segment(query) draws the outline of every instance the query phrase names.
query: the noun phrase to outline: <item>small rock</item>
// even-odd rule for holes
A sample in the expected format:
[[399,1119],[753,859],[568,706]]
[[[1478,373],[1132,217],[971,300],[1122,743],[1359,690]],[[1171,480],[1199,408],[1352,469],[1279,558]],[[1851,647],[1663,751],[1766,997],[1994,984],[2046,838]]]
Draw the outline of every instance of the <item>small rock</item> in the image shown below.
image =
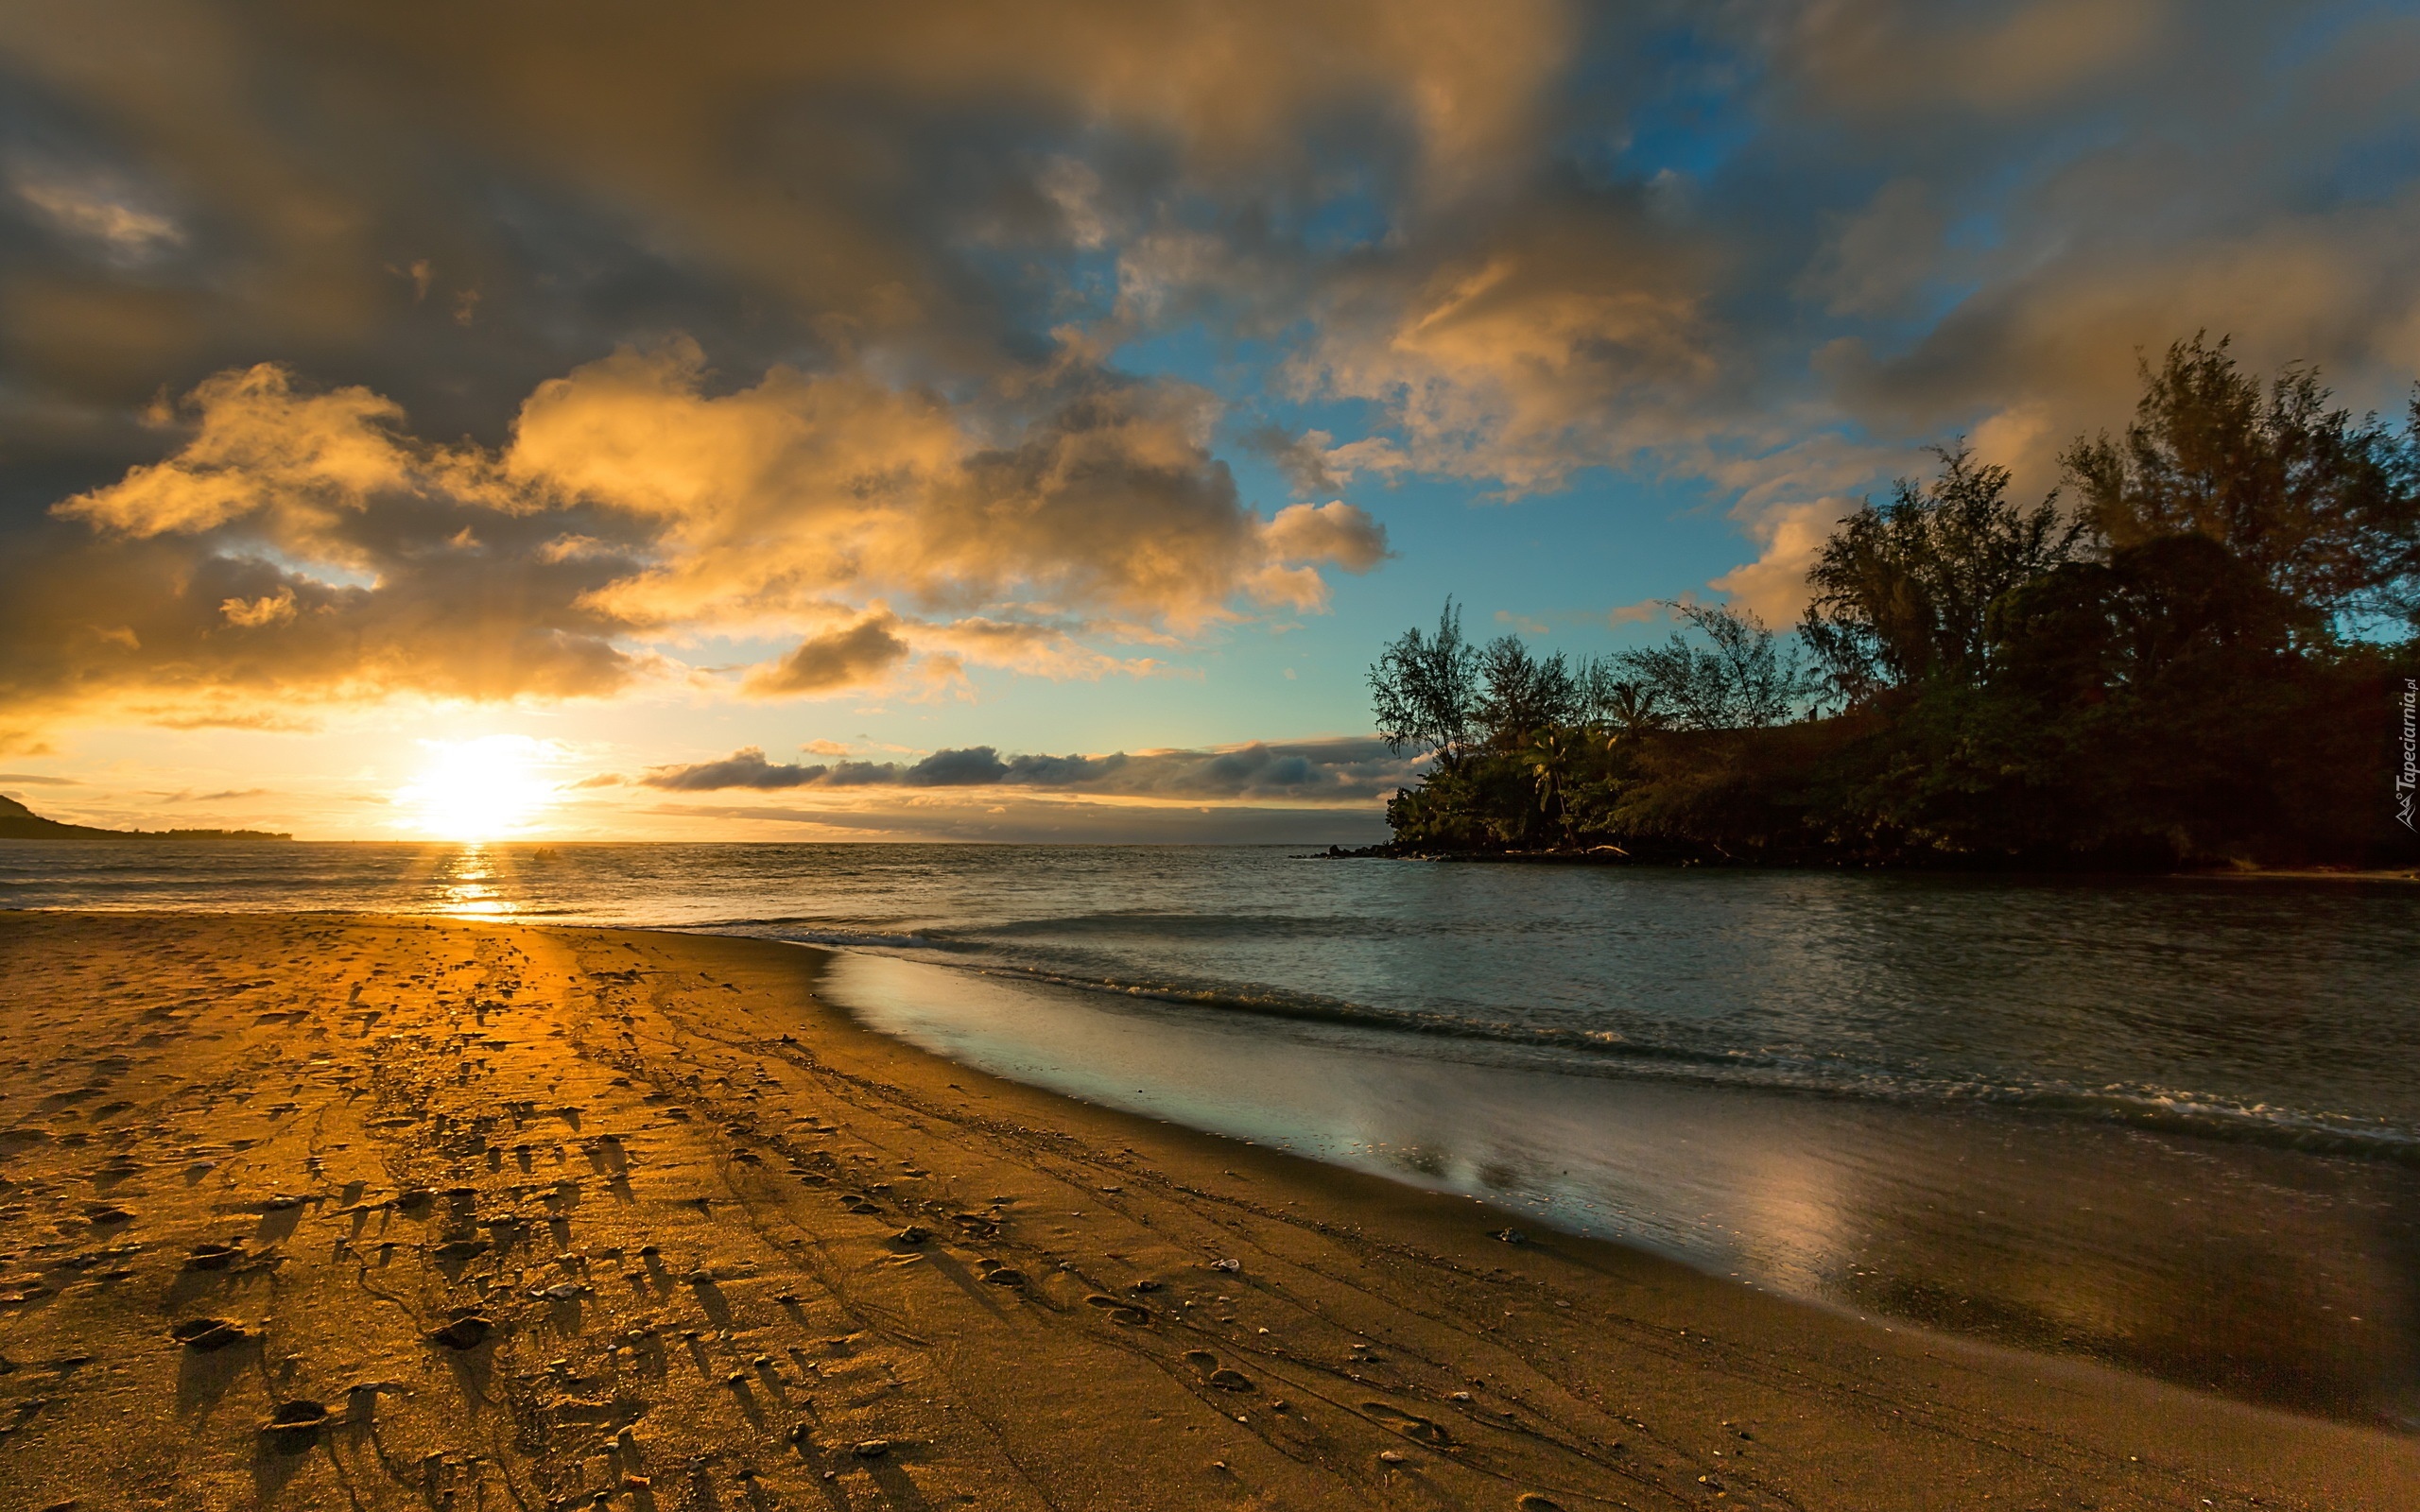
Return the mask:
[[856,1457],[867,1459],[881,1458],[889,1452],[890,1446],[887,1440],[872,1439],[859,1442],[853,1446],[852,1452]]
[[1490,1236],[1509,1245],[1519,1245],[1527,1242],[1527,1236],[1520,1230],[1509,1228],[1501,1230],[1493,1231]]
[[193,1247],[182,1267],[189,1271],[218,1271],[226,1269],[242,1255],[241,1249],[233,1246],[217,1244],[204,1244]]
[[1398,1465],[1406,1463],[1409,1457],[1401,1452],[1390,1450],[1380,1452],[1377,1457],[1383,1463],[1391,1465]]
[[1234,1259],[1222,1259],[1209,1263],[1208,1268],[1216,1271],[1233,1274],[1240,1272],[1240,1262]]
[[1022,1272],[1012,1267],[1003,1266],[990,1272],[983,1279],[987,1283],[1005,1286],[1021,1286],[1028,1280]]
[[931,1236],[931,1230],[918,1225],[909,1225],[900,1230],[893,1236],[894,1242],[906,1246],[913,1246],[925,1244]]

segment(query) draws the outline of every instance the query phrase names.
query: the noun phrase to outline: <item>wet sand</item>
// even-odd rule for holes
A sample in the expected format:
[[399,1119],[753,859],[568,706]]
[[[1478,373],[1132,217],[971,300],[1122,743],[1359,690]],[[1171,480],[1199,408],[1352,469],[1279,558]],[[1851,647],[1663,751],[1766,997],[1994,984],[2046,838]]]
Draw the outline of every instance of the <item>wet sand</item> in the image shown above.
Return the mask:
[[893,957],[851,953],[827,958],[816,991],[863,1024],[951,1060],[1084,1101],[1292,1151],[1410,1185],[1475,1197],[1548,1227],[1654,1250],[1701,1270],[1861,1315],[1888,1317],[2019,1349],[2076,1357],[2262,1404],[2406,1432],[2420,1431],[2420,1169],[2401,1160],[2252,1142],[2247,1121],[2212,1120],[2199,1135],[2117,1119],[1716,1085],[1407,1053],[1409,1036],[1183,1006]]
[[2227,1401],[2110,1370],[1874,1324],[1746,1290],[1617,1246],[1534,1231],[1518,1246],[1490,1236],[1513,1220],[1473,1204],[1002,1083],[861,1029],[815,1000],[816,954],[758,941],[412,919],[43,914],[0,917],[0,1502],[7,1507],[2408,1507],[2420,1503],[2420,1439]]

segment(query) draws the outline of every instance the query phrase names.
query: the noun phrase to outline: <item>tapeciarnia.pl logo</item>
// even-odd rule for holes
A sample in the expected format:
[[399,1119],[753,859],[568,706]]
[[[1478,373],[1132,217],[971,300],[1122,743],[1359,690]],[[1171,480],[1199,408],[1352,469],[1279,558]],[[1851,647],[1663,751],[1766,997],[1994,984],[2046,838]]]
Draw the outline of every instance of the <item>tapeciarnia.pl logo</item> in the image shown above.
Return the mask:
[[2401,722],[2400,727],[2401,766],[2394,782],[2398,821],[2409,830],[2414,830],[2414,809],[2415,788],[2420,788],[2420,679],[2407,678],[2400,700]]

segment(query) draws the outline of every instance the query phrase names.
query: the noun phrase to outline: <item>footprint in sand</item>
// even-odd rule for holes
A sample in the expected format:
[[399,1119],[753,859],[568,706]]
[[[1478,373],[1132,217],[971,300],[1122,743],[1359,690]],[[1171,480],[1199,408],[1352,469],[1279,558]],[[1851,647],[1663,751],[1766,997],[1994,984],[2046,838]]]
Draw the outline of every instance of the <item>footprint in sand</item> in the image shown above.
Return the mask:
[[268,1420],[262,1425],[262,1432],[278,1451],[290,1454],[302,1452],[316,1443],[329,1417],[327,1409],[320,1402],[307,1400],[296,1400],[281,1403],[274,1408]]
[[1406,1436],[1426,1443],[1441,1444],[1448,1442],[1449,1436],[1442,1425],[1380,1401],[1364,1401],[1361,1409],[1375,1420]]
[[250,1336],[241,1325],[232,1320],[214,1317],[200,1317],[182,1321],[171,1326],[170,1334],[173,1341],[186,1349],[201,1352],[211,1352],[240,1343]]
[[1219,1366],[1216,1356],[1205,1350],[1187,1350],[1183,1358],[1197,1370],[1205,1383],[1219,1389],[1242,1392],[1255,1389],[1253,1383],[1240,1371]]
[[485,1341],[493,1331],[494,1324],[482,1314],[473,1312],[457,1316],[444,1325],[430,1332],[426,1336],[431,1343],[458,1350],[467,1350]]

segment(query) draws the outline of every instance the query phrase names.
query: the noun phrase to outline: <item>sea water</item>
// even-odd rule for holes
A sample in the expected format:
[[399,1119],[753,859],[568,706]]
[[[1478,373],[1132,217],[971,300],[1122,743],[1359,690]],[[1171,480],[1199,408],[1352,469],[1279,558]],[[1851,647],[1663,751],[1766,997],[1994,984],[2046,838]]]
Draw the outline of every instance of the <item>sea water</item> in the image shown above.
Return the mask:
[[2109,1361],[2192,1384],[2413,1430],[2420,1410],[2420,887],[2331,882],[1999,878],[1334,861],[1267,848],[677,845],[501,846],[0,843],[0,902],[15,907],[340,908],[620,924],[757,936],[831,951],[825,995],[873,1026],[963,1061],[1067,1093],[1482,1199],[1512,1214],[1530,1243],[1566,1229],[1634,1243],[1715,1273],[1858,1313]]

